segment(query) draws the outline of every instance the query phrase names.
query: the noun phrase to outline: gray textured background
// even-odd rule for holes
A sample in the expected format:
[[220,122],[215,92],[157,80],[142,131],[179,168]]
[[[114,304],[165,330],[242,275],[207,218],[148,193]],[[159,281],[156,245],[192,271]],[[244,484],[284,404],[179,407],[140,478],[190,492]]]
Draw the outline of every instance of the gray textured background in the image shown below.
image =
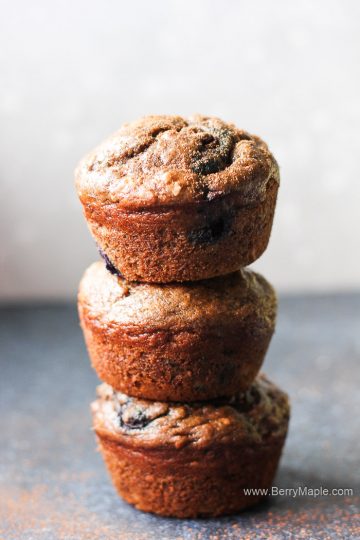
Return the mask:
[[212,0],[92,1],[1,0],[0,37],[0,226],[1,260],[0,299],[29,298],[61,298],[73,295],[83,269],[97,256],[74,193],[72,171],[81,155],[123,122],[150,113],[202,113],[218,115],[264,137],[269,143],[281,166],[282,183],[273,235],[268,251],[256,266],[281,290],[340,289],[360,286],[360,211],[359,151],[360,127],[360,3],[355,0],[319,0],[315,2]]

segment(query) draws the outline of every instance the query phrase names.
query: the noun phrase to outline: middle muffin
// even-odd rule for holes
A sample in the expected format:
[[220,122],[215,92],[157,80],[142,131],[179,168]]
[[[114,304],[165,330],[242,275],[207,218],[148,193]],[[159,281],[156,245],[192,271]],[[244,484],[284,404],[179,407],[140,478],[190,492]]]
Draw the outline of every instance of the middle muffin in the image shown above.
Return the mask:
[[116,275],[110,273],[102,262],[96,262],[88,268],[80,284],[78,303],[80,319],[92,364],[100,379],[116,389],[129,395],[146,399],[169,401],[197,401],[232,395],[238,391],[244,391],[251,385],[261,366],[274,330],[276,314],[276,295],[270,284],[260,274],[244,269],[226,276],[190,283],[155,284],[131,283]]

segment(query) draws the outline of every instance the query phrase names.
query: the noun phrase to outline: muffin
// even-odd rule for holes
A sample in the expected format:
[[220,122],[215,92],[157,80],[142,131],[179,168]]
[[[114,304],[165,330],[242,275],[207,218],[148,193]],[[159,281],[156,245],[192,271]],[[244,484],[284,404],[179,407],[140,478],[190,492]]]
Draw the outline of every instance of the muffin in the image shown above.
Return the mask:
[[76,186],[90,230],[112,269],[130,281],[163,282],[198,280],[230,273],[253,262],[261,255],[267,246],[271,230],[279,182],[279,172],[277,163],[264,142],[257,137],[213,117],[195,116],[187,119],[177,116],[148,116],[123,127],[81,161],[76,171]]
[[147,401],[129,397],[104,384],[98,388],[98,398],[92,405],[94,428],[99,442],[99,446],[116,489],[125,500],[139,509],[161,515],[178,517],[215,516],[237,512],[258,502],[264,495],[246,493],[247,488],[262,489],[269,488],[273,480],[286,436],[289,414],[289,405],[287,396],[263,376],[259,376],[247,392],[235,395],[230,399],[204,403],[184,404]]
[[101,261],[89,266],[80,284],[78,302],[80,319],[91,361],[100,379],[117,389],[132,396],[165,401],[194,401],[232,395],[236,392],[246,390],[251,384],[260,368],[274,330],[276,313],[276,295],[270,284],[261,276],[248,270],[242,270],[226,276],[191,283],[153,284],[127,282],[122,278],[108,272]]

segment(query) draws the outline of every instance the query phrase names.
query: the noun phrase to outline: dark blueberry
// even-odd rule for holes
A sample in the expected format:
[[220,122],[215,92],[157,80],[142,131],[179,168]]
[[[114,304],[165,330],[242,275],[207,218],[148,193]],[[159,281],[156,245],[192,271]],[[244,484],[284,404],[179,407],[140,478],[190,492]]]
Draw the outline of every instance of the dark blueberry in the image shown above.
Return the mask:
[[116,275],[119,277],[124,277],[121,273],[113,264],[108,257],[101,248],[98,247],[98,250],[100,255],[103,259],[105,263],[106,268],[111,274]]
[[193,157],[193,163],[192,170],[197,174],[204,176],[221,171],[231,164],[233,152],[236,142],[234,135],[231,131],[225,128],[212,127],[204,128],[204,135],[196,152]]
[[151,421],[151,418],[148,418],[143,411],[138,410],[135,414],[131,415],[125,415],[120,411],[119,416],[120,425],[129,429],[141,429],[148,425]]
[[207,225],[199,229],[193,230],[188,233],[188,238],[191,243],[198,245],[200,244],[207,245],[215,243],[218,241],[231,231],[231,227],[232,217],[228,215],[227,217],[222,217],[218,218],[211,222]]
[[236,403],[236,407],[239,411],[244,412],[248,412],[260,402],[261,398],[258,390],[253,386],[246,392],[239,396]]
[[153,402],[148,402],[145,406],[136,402],[139,401],[129,398],[126,402],[120,405],[118,410],[119,426],[128,429],[140,429],[144,428],[153,421],[167,414],[170,408],[165,403]]

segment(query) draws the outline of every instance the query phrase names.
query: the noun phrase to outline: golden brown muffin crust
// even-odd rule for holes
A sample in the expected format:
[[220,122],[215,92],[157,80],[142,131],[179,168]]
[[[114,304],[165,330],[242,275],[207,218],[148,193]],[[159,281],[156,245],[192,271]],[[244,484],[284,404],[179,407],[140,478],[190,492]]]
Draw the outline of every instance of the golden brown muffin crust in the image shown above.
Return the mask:
[[92,405],[95,431],[102,437],[108,438],[130,447],[164,448],[169,447],[181,448],[189,445],[199,450],[210,445],[225,444],[246,445],[268,443],[286,434],[289,411],[288,396],[267,379],[264,375],[259,375],[248,392],[228,398],[216,401],[187,404],[156,402],[132,398],[114,390],[106,383],[98,387],[98,398]]
[[260,274],[244,269],[229,275],[193,283],[152,284],[129,282],[120,277],[109,273],[102,262],[95,262],[87,269],[80,284],[79,295],[79,302],[86,303],[89,315],[99,325],[109,329],[121,326],[125,329],[141,326],[144,331],[166,328],[195,328],[206,324],[223,326],[228,322],[258,315],[266,327],[274,328],[276,304],[274,289]]
[[197,115],[189,118],[162,115],[160,116],[148,116],[129,124],[125,124],[115,133],[82,160],[76,171],[76,179],[78,194],[83,203],[95,200],[104,205],[116,204],[126,209],[207,201],[233,192],[240,193],[244,205],[258,202],[264,199],[267,185],[271,178],[279,182],[278,166],[267,146],[261,139],[217,118]]

